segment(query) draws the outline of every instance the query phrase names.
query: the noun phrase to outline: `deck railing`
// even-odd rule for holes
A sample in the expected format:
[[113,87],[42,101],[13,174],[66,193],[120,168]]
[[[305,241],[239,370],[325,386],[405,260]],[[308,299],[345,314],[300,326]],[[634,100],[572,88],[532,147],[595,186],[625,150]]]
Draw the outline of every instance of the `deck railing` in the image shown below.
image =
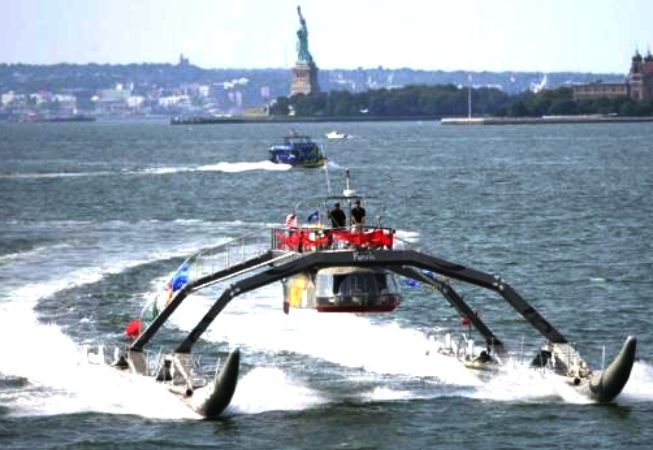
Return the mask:
[[341,228],[273,228],[271,237],[272,243],[272,249],[298,252],[301,253],[305,252],[351,248],[388,249],[392,249],[396,241],[395,230],[390,228],[360,226],[362,227]]
[[188,258],[187,262],[190,262],[190,269],[189,273],[191,281],[259,256],[270,250],[270,239],[266,228],[244,235],[221,244],[217,246],[205,249]]

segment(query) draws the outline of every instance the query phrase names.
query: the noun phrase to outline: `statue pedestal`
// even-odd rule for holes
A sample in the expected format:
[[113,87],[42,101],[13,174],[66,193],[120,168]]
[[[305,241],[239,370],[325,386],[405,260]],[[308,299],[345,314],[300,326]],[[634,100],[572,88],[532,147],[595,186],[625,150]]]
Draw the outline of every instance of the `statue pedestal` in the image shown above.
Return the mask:
[[319,92],[317,76],[318,69],[314,62],[307,63],[305,62],[297,62],[292,70],[293,77],[291,86],[290,95],[301,94],[307,95],[311,94],[315,94]]

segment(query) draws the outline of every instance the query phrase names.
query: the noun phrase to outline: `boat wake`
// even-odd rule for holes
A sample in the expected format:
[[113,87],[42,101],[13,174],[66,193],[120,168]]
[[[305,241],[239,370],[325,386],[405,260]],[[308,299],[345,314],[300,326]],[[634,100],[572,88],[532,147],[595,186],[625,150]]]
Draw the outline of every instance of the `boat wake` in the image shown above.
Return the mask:
[[252,370],[242,377],[230,405],[225,411],[226,415],[253,414],[275,410],[302,410],[316,407],[327,401],[316,391],[305,385],[299,380],[294,378],[288,373],[279,368],[273,367],[259,367]]
[[112,176],[127,173],[127,172],[97,171],[92,171],[90,172],[58,172],[36,173],[22,173],[0,174],[0,179],[38,179],[61,178],[91,177]]
[[286,171],[292,168],[292,166],[285,164],[276,164],[267,160],[256,162],[236,162],[232,163],[226,162],[221,162],[217,164],[201,166],[196,170],[201,171],[211,171],[233,173],[258,170],[273,171]]
[[222,162],[194,167],[170,167],[150,168],[136,173],[154,174],[161,175],[188,172],[211,172],[238,173],[250,171],[286,171],[292,168],[287,164],[276,164],[266,160],[253,162]]
[[92,177],[99,177],[135,175],[164,175],[181,173],[204,172],[213,172],[236,173],[252,171],[287,171],[293,167],[287,164],[276,164],[264,159],[263,161],[247,162],[222,162],[194,167],[190,166],[164,167],[155,167],[140,169],[126,169],[115,171],[108,170],[104,171],[72,172],[27,173],[0,174],[0,179],[46,179]]
[[[204,338],[220,346],[228,343],[232,347],[242,347],[244,355],[273,355],[282,370],[284,357],[302,355],[318,365],[323,361],[338,366],[341,374],[348,377],[355,383],[360,382],[362,373],[365,381],[375,386],[369,390],[354,394],[356,400],[383,400],[461,396],[485,400],[541,402],[559,401],[576,404],[595,403],[557,375],[543,370],[537,372],[521,361],[510,362],[499,373],[485,379],[481,374],[465,367],[455,359],[438,353],[436,348],[444,344],[444,332],[430,336],[418,329],[400,326],[396,321],[378,321],[366,317],[341,314],[320,314],[313,311],[292,311],[287,315],[281,313],[281,286],[271,285],[253,292],[227,307],[205,334]],[[634,366],[632,378],[617,401],[621,403],[651,400],[653,384],[653,366],[638,361]],[[179,328],[189,332],[217,295],[205,295],[181,306],[171,320]],[[407,388],[385,385],[396,377],[407,382]],[[414,383],[428,386],[414,389]],[[249,361],[256,366],[260,361]],[[321,401],[332,401],[322,396]],[[238,403],[237,394],[233,402]]]
[[12,301],[3,303],[0,313],[0,340],[5,343],[15,341],[17,336],[28,336],[18,345],[0,345],[0,379],[7,377],[19,377],[26,380],[25,384],[8,388],[0,388],[0,403],[9,406],[14,415],[49,415],[96,411],[119,414],[136,414],[149,417],[164,418],[195,417],[195,413],[164,392],[162,387],[143,379],[123,377],[110,366],[88,363],[83,347],[64,334],[58,325],[39,323],[33,308],[40,297],[51,295],[64,288],[69,288],[72,283],[78,285],[94,281],[98,278],[81,275],[58,283],[50,283],[17,290]]

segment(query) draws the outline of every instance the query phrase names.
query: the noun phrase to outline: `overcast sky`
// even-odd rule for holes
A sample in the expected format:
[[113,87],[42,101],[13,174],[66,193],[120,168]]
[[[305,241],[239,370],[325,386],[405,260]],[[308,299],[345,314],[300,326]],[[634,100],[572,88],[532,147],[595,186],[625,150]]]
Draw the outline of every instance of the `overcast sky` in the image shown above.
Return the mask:
[[296,8],[300,4],[309,29],[309,49],[321,69],[387,68],[405,67],[428,70],[515,71],[565,71],[623,73],[628,71],[631,56],[637,48],[643,55],[653,44],[653,0],[161,0],[0,0],[0,62],[42,64],[67,63],[176,63],[181,52],[190,58],[191,63],[204,68],[288,68],[296,61],[296,32],[299,26]]

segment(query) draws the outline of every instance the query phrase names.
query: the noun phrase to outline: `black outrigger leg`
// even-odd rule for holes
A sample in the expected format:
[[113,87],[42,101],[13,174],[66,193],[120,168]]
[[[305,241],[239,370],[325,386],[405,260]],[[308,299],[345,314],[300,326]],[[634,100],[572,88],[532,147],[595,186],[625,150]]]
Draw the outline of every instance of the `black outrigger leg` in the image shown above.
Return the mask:
[[488,348],[493,348],[496,353],[500,354],[504,354],[505,350],[502,343],[493,333],[489,328],[454,289],[450,284],[431,276],[429,276],[409,267],[390,267],[390,269],[400,275],[414,279],[429,285],[440,292],[449,303],[462,316],[468,319],[472,325],[484,338]]
[[426,269],[438,274],[497,292],[523,317],[538,331],[550,341],[557,343],[567,343],[567,339],[549,323],[524,299],[508,284],[499,277],[495,276],[442,259],[412,250],[394,252],[389,257],[393,259],[407,260],[406,265],[411,265],[422,269]]
[[143,351],[144,346],[147,344],[187,296],[197,289],[208,284],[218,282],[223,279],[238,273],[243,272],[271,261],[279,257],[278,253],[269,251],[261,255],[195,280],[189,283],[180,290],[142,333],[130,347],[130,351]]
[[[208,386],[203,378],[196,373],[196,367],[189,352],[173,354],[170,360],[171,367],[183,378],[185,385],[182,395],[186,398],[192,396],[195,389],[206,389],[203,398],[191,407],[206,418],[217,418],[230,403],[236,388],[239,373],[240,359],[240,349],[235,349],[227,358],[223,366]],[[200,278],[189,283],[176,294],[150,325],[133,344],[129,352],[129,364],[134,372],[141,374],[147,374],[147,364],[142,349],[171,315],[186,297],[196,290],[204,286],[221,281],[231,276],[237,275],[279,262],[284,259],[295,258],[295,254],[269,251],[261,255]],[[168,381],[165,376],[160,380],[157,374],[157,381]]]
[[[534,308],[506,283],[501,278],[413,250],[377,250],[358,249],[349,251],[319,252],[304,254],[293,260],[232,284],[216,301],[206,314],[181,344],[176,348],[176,353],[189,353],[193,345],[227,304],[234,298],[242,293],[252,290],[302,272],[314,269],[343,266],[374,267],[393,267],[410,266],[431,271],[449,278],[465,282],[497,292],[538,331],[553,343],[567,343],[567,339],[542,317]],[[470,309],[466,309],[471,322],[474,315]],[[464,303],[458,296],[461,308]],[[449,293],[449,300],[455,297]],[[490,331],[487,337],[494,335]]]

